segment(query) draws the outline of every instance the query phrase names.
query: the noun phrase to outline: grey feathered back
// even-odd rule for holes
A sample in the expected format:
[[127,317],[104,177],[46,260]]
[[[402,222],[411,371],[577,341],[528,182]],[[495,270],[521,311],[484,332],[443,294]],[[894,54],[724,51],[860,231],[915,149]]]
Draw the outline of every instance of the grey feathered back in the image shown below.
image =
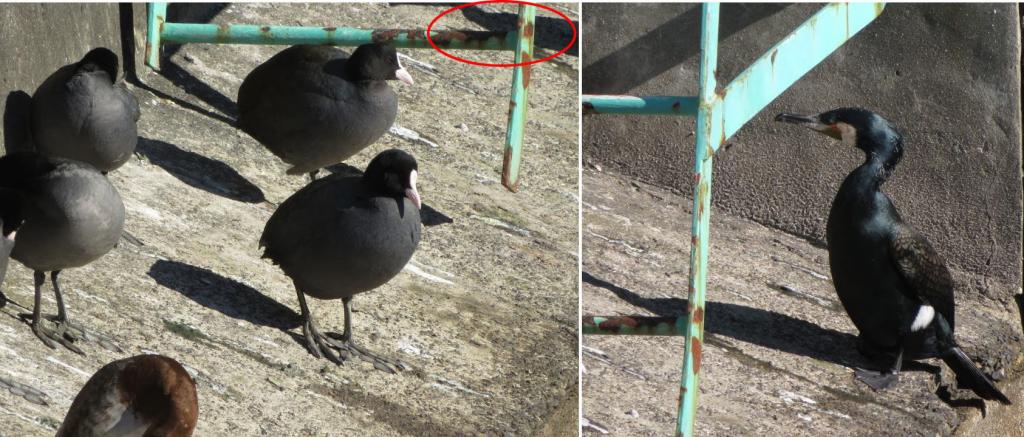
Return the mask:
[[287,174],[303,174],[344,161],[379,139],[393,125],[397,112],[397,96],[384,80],[352,80],[347,71],[348,54],[334,47],[305,45],[298,45],[283,50],[252,71],[243,81],[238,94],[239,117],[238,126],[280,158],[293,166]]
[[116,55],[103,47],[93,50],[80,61],[60,68],[40,85],[33,96],[31,116],[32,134],[36,151],[45,155],[73,159],[89,163],[104,172],[112,171],[124,164],[133,154],[138,139],[136,123],[140,115],[139,103],[128,90],[116,83]]

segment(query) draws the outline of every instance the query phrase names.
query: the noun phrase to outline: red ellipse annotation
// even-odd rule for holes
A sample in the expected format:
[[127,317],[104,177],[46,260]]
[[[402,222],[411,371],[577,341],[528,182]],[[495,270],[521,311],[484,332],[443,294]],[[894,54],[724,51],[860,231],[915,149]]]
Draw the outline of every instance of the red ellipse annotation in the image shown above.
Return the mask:
[[[446,57],[456,61],[478,66],[491,67],[517,67],[530,65],[545,62],[559,56],[569,50],[576,41],[578,32],[571,19],[563,13],[553,8],[536,3],[516,0],[484,0],[465,4],[446,10],[431,20],[427,27],[426,32],[427,40],[434,49]],[[490,3],[513,3],[533,6],[547,10],[557,15],[562,19],[568,22],[573,34],[571,41],[563,48],[556,53],[541,59],[536,59],[528,62],[514,63],[487,63],[472,61],[455,56],[441,49],[430,37],[431,29],[437,21],[446,15],[457,10],[475,5],[488,4]]]

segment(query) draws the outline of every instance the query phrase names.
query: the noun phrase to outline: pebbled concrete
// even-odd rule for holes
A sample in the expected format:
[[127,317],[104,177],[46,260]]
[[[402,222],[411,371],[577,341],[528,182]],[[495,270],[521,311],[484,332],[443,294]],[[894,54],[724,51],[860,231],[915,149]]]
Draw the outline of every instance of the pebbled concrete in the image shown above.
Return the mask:
[[[1024,388],[1019,372],[1020,318],[1014,306],[962,291],[973,275],[958,269],[952,270],[957,286],[957,340],[984,370],[1000,377],[999,386],[1015,404],[1011,408],[989,401],[984,420],[973,392],[953,389],[951,373],[936,359],[905,370],[896,388],[879,394],[853,379],[853,368],[873,366],[855,350],[856,330],[839,303],[829,278],[827,252],[805,240],[713,207],[703,355],[696,432],[697,436],[878,436],[1019,435]],[[583,314],[679,316],[686,311],[691,196],[610,172],[585,168],[583,176]],[[583,434],[626,436],[662,436],[673,431],[676,419],[683,348],[683,337],[588,336],[583,339],[582,415],[590,424]]]

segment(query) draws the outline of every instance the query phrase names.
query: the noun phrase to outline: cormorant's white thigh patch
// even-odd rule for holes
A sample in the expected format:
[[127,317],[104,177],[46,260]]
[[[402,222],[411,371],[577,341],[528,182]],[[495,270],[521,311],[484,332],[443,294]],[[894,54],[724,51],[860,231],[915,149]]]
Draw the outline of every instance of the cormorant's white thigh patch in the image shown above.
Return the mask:
[[931,323],[934,318],[935,312],[933,307],[928,305],[921,305],[911,327],[911,331],[915,332],[925,328]]

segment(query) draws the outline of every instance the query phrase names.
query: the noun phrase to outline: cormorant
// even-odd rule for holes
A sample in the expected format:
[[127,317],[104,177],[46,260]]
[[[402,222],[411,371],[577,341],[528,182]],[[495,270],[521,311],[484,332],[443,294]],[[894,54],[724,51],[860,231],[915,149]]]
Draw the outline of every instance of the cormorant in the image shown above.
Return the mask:
[[826,233],[832,279],[840,301],[860,333],[862,348],[895,357],[890,370],[879,372],[857,369],[856,377],[877,391],[886,388],[897,382],[903,359],[941,358],[956,374],[960,382],[971,388],[982,398],[1010,404],[1010,400],[976,367],[954,340],[954,294],[952,278],[943,260],[924,236],[903,221],[892,202],[880,189],[901,159],[903,152],[903,137],[890,122],[870,111],[858,108],[840,108],[817,115],[778,114],[774,120],[802,125],[863,150],[866,161],[845,178],[831,206]]

